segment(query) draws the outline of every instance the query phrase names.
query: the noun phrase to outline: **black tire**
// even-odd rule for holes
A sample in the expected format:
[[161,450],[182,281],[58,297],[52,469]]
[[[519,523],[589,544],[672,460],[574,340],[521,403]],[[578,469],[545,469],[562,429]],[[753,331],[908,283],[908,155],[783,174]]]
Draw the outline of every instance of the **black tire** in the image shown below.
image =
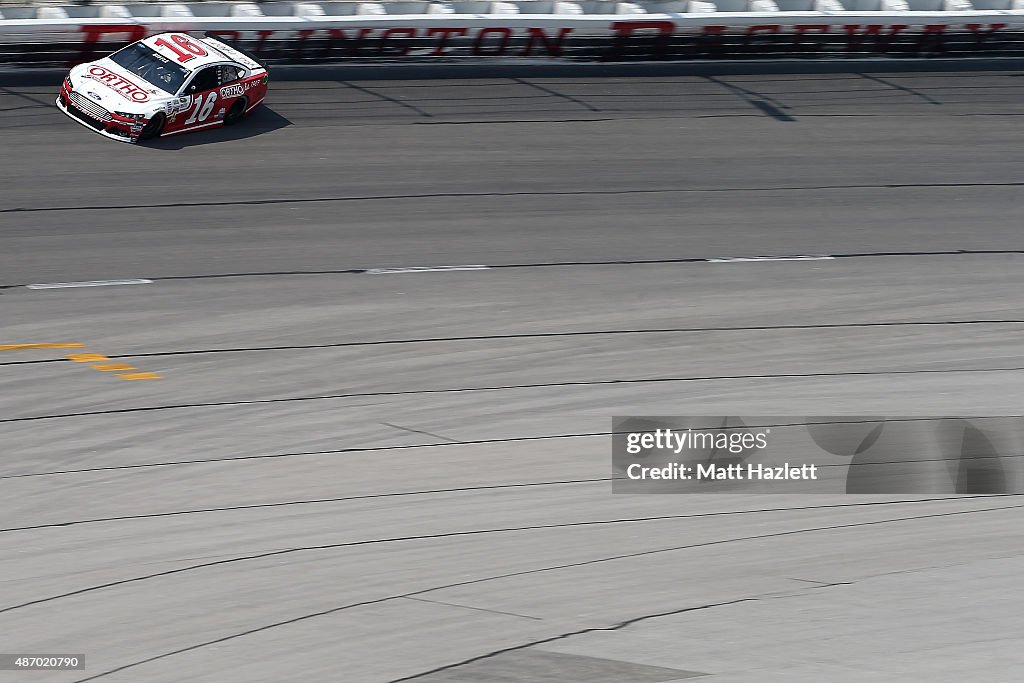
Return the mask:
[[247,98],[242,97],[235,101],[225,116],[224,121],[225,126],[231,125],[241,120],[245,115],[245,111],[247,104]]
[[166,117],[164,113],[156,113],[144,127],[139,136],[138,140],[148,140],[158,137],[162,132],[166,121]]

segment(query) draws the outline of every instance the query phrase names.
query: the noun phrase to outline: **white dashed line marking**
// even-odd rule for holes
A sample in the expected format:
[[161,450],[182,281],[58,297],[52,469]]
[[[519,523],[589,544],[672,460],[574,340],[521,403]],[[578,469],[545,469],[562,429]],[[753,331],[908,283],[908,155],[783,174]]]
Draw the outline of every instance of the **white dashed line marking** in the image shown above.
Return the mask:
[[93,281],[29,284],[25,286],[32,290],[41,289],[71,288],[126,285],[148,284],[154,281],[147,279],[123,279],[121,280],[113,280]]
[[375,268],[366,270],[365,274],[391,274],[410,273],[433,272],[466,271],[486,270],[492,267],[485,265],[453,265],[451,266],[431,266],[409,267],[385,268]]
[[748,257],[733,257],[715,258],[707,259],[707,262],[716,263],[751,262],[776,261],[805,261],[828,260],[834,260],[835,257],[827,255],[793,255],[791,256],[770,256]]

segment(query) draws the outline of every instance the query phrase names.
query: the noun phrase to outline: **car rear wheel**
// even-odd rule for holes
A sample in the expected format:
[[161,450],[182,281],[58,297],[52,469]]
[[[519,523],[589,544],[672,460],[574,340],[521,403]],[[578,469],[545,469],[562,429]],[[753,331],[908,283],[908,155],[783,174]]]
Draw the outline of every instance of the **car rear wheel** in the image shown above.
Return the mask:
[[224,121],[224,125],[230,125],[236,123],[244,117],[248,98],[242,97],[234,102],[225,116]]
[[162,131],[166,121],[166,116],[162,113],[156,113],[144,127],[139,136],[139,140],[148,140],[158,137]]

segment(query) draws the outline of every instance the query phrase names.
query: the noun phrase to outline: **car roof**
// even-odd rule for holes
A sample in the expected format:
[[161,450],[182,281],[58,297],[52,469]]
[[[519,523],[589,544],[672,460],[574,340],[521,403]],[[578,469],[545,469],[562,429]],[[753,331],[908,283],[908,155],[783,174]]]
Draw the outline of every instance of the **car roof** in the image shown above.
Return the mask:
[[[148,47],[152,49],[162,56],[189,69],[194,71],[209,65],[224,63],[236,63],[236,61],[207,42],[186,33],[176,32],[167,32],[150,36],[140,41]],[[202,48],[206,55],[197,55],[186,49],[181,50],[189,55],[188,60],[182,61],[179,54],[162,44],[157,44],[157,41],[163,39],[163,43],[169,43],[178,46],[177,41],[187,41]]]

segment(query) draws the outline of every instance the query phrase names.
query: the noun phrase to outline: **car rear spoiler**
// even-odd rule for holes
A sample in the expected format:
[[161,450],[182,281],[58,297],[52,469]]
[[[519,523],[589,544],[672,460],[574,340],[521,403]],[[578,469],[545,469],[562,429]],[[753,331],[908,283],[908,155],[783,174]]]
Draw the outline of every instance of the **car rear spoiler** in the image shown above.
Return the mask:
[[211,31],[207,31],[203,34],[205,38],[214,40],[240,53],[255,62],[262,68],[267,70],[267,65],[254,54],[233,42],[226,40],[224,36]]

